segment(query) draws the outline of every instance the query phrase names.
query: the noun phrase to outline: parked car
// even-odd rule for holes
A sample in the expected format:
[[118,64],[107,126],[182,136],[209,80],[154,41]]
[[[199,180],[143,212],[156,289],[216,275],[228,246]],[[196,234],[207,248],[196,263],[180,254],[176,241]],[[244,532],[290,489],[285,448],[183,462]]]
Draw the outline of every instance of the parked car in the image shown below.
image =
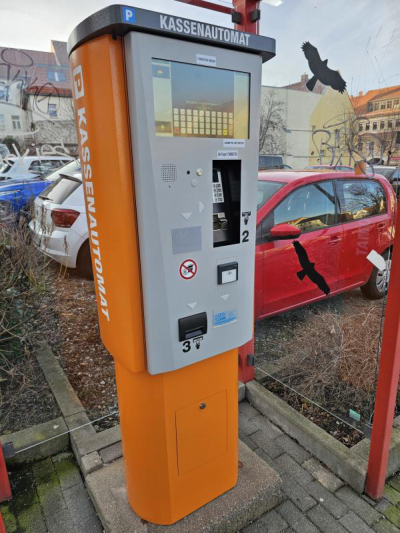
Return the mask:
[[[393,189],[385,178],[332,171],[320,173],[307,171],[291,172],[270,172],[259,172],[256,250],[255,317],[259,319],[277,314],[359,287],[365,296],[373,299],[380,298],[385,294],[387,277],[390,266],[389,252],[393,239],[393,219],[396,199]],[[373,249],[386,260],[387,270],[381,272],[366,259]]]
[[19,223],[21,216],[29,222],[30,215],[30,211],[33,201],[42,191],[48,187],[50,183],[56,180],[63,171],[71,172],[80,170],[80,165],[79,158],[75,160],[69,160],[68,163],[58,168],[44,178],[17,178],[0,181],[0,223],[15,221]]
[[7,156],[0,164],[0,181],[16,178],[23,178],[27,179],[44,176],[74,159],[68,156],[63,157],[49,156],[42,157],[36,156],[29,156],[13,157]]
[[81,171],[68,174],[64,173],[38,196],[34,203],[34,216],[29,225],[35,245],[45,254],[65,266],[71,268],[78,268],[87,277],[92,277],[92,269],[89,244],[89,239]]
[[354,172],[354,168],[350,166],[342,165],[330,166],[332,165],[311,165],[313,166],[309,166],[305,167],[305,170],[329,170]]
[[290,166],[283,163],[283,157],[278,155],[259,155],[259,170],[276,169],[290,169]]

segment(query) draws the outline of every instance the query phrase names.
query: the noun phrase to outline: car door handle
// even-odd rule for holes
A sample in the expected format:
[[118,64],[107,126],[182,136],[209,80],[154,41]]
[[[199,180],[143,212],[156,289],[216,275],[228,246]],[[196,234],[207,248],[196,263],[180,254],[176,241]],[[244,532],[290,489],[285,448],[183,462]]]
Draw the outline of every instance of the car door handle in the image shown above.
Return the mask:
[[343,238],[335,236],[337,237],[331,237],[329,241],[329,245],[333,246],[339,244],[337,243],[341,242],[342,239]]
[[384,222],[377,224],[377,229],[380,233],[381,232],[386,228],[386,223]]

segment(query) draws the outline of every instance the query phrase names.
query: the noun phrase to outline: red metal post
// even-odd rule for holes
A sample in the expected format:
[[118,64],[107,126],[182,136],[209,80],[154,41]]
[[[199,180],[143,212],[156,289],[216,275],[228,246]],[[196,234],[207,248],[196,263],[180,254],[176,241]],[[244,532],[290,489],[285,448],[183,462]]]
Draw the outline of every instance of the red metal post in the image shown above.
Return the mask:
[[1,510],[0,513],[0,533],[6,533],[6,532],[3,519],[2,517]]
[[[259,20],[252,21],[252,17],[257,18],[252,15],[259,8],[260,0],[233,0],[234,11],[240,13],[242,18],[241,23],[235,25],[235,28],[241,31],[257,34],[259,33]],[[239,348],[239,379],[244,383],[254,380],[254,366],[249,364],[254,355],[254,335],[252,340]]]
[[400,217],[397,216],[395,232],[395,237],[391,268],[391,275],[385,317],[375,404],[371,442],[365,491],[372,499],[379,499],[383,494],[387,471],[387,467],[391,438],[400,367],[400,228]]
[[1,443],[0,444],[0,502],[10,499],[12,495],[11,493],[11,489],[9,481],[8,476],[3,450]]
[[253,21],[251,17],[254,17],[253,13],[257,11],[259,7],[260,0],[233,0],[234,11],[240,13],[242,17],[241,23],[235,25],[236,29],[247,32],[255,34],[259,33],[259,19]]
[[215,4],[206,0],[177,0],[180,2],[192,5],[196,7],[206,8],[211,10],[228,14],[231,14],[233,10],[234,9],[228,6],[224,6],[219,4]]

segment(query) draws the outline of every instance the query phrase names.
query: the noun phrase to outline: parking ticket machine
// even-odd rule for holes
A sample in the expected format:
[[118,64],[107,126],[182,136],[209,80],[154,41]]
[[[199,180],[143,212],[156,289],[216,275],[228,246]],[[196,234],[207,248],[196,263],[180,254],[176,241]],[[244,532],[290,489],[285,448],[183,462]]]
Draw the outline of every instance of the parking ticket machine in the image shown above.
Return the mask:
[[74,30],[68,44],[93,267],[102,340],[114,358],[116,374],[128,499],[134,511],[143,519],[160,524],[172,524],[236,485],[238,469],[237,444],[237,403],[238,347],[252,338],[261,71],[262,62],[275,56],[275,43],[273,39],[136,8],[113,5],[89,17]]

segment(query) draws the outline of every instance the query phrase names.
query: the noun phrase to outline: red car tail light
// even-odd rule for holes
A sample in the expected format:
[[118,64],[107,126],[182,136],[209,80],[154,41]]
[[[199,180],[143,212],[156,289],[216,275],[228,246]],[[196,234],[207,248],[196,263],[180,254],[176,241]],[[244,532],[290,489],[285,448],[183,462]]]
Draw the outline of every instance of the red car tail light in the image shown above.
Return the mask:
[[79,217],[80,213],[74,210],[65,209],[61,209],[57,208],[59,209],[54,209],[51,213],[51,217],[53,222],[55,226],[60,227],[66,228],[70,228],[76,220]]

